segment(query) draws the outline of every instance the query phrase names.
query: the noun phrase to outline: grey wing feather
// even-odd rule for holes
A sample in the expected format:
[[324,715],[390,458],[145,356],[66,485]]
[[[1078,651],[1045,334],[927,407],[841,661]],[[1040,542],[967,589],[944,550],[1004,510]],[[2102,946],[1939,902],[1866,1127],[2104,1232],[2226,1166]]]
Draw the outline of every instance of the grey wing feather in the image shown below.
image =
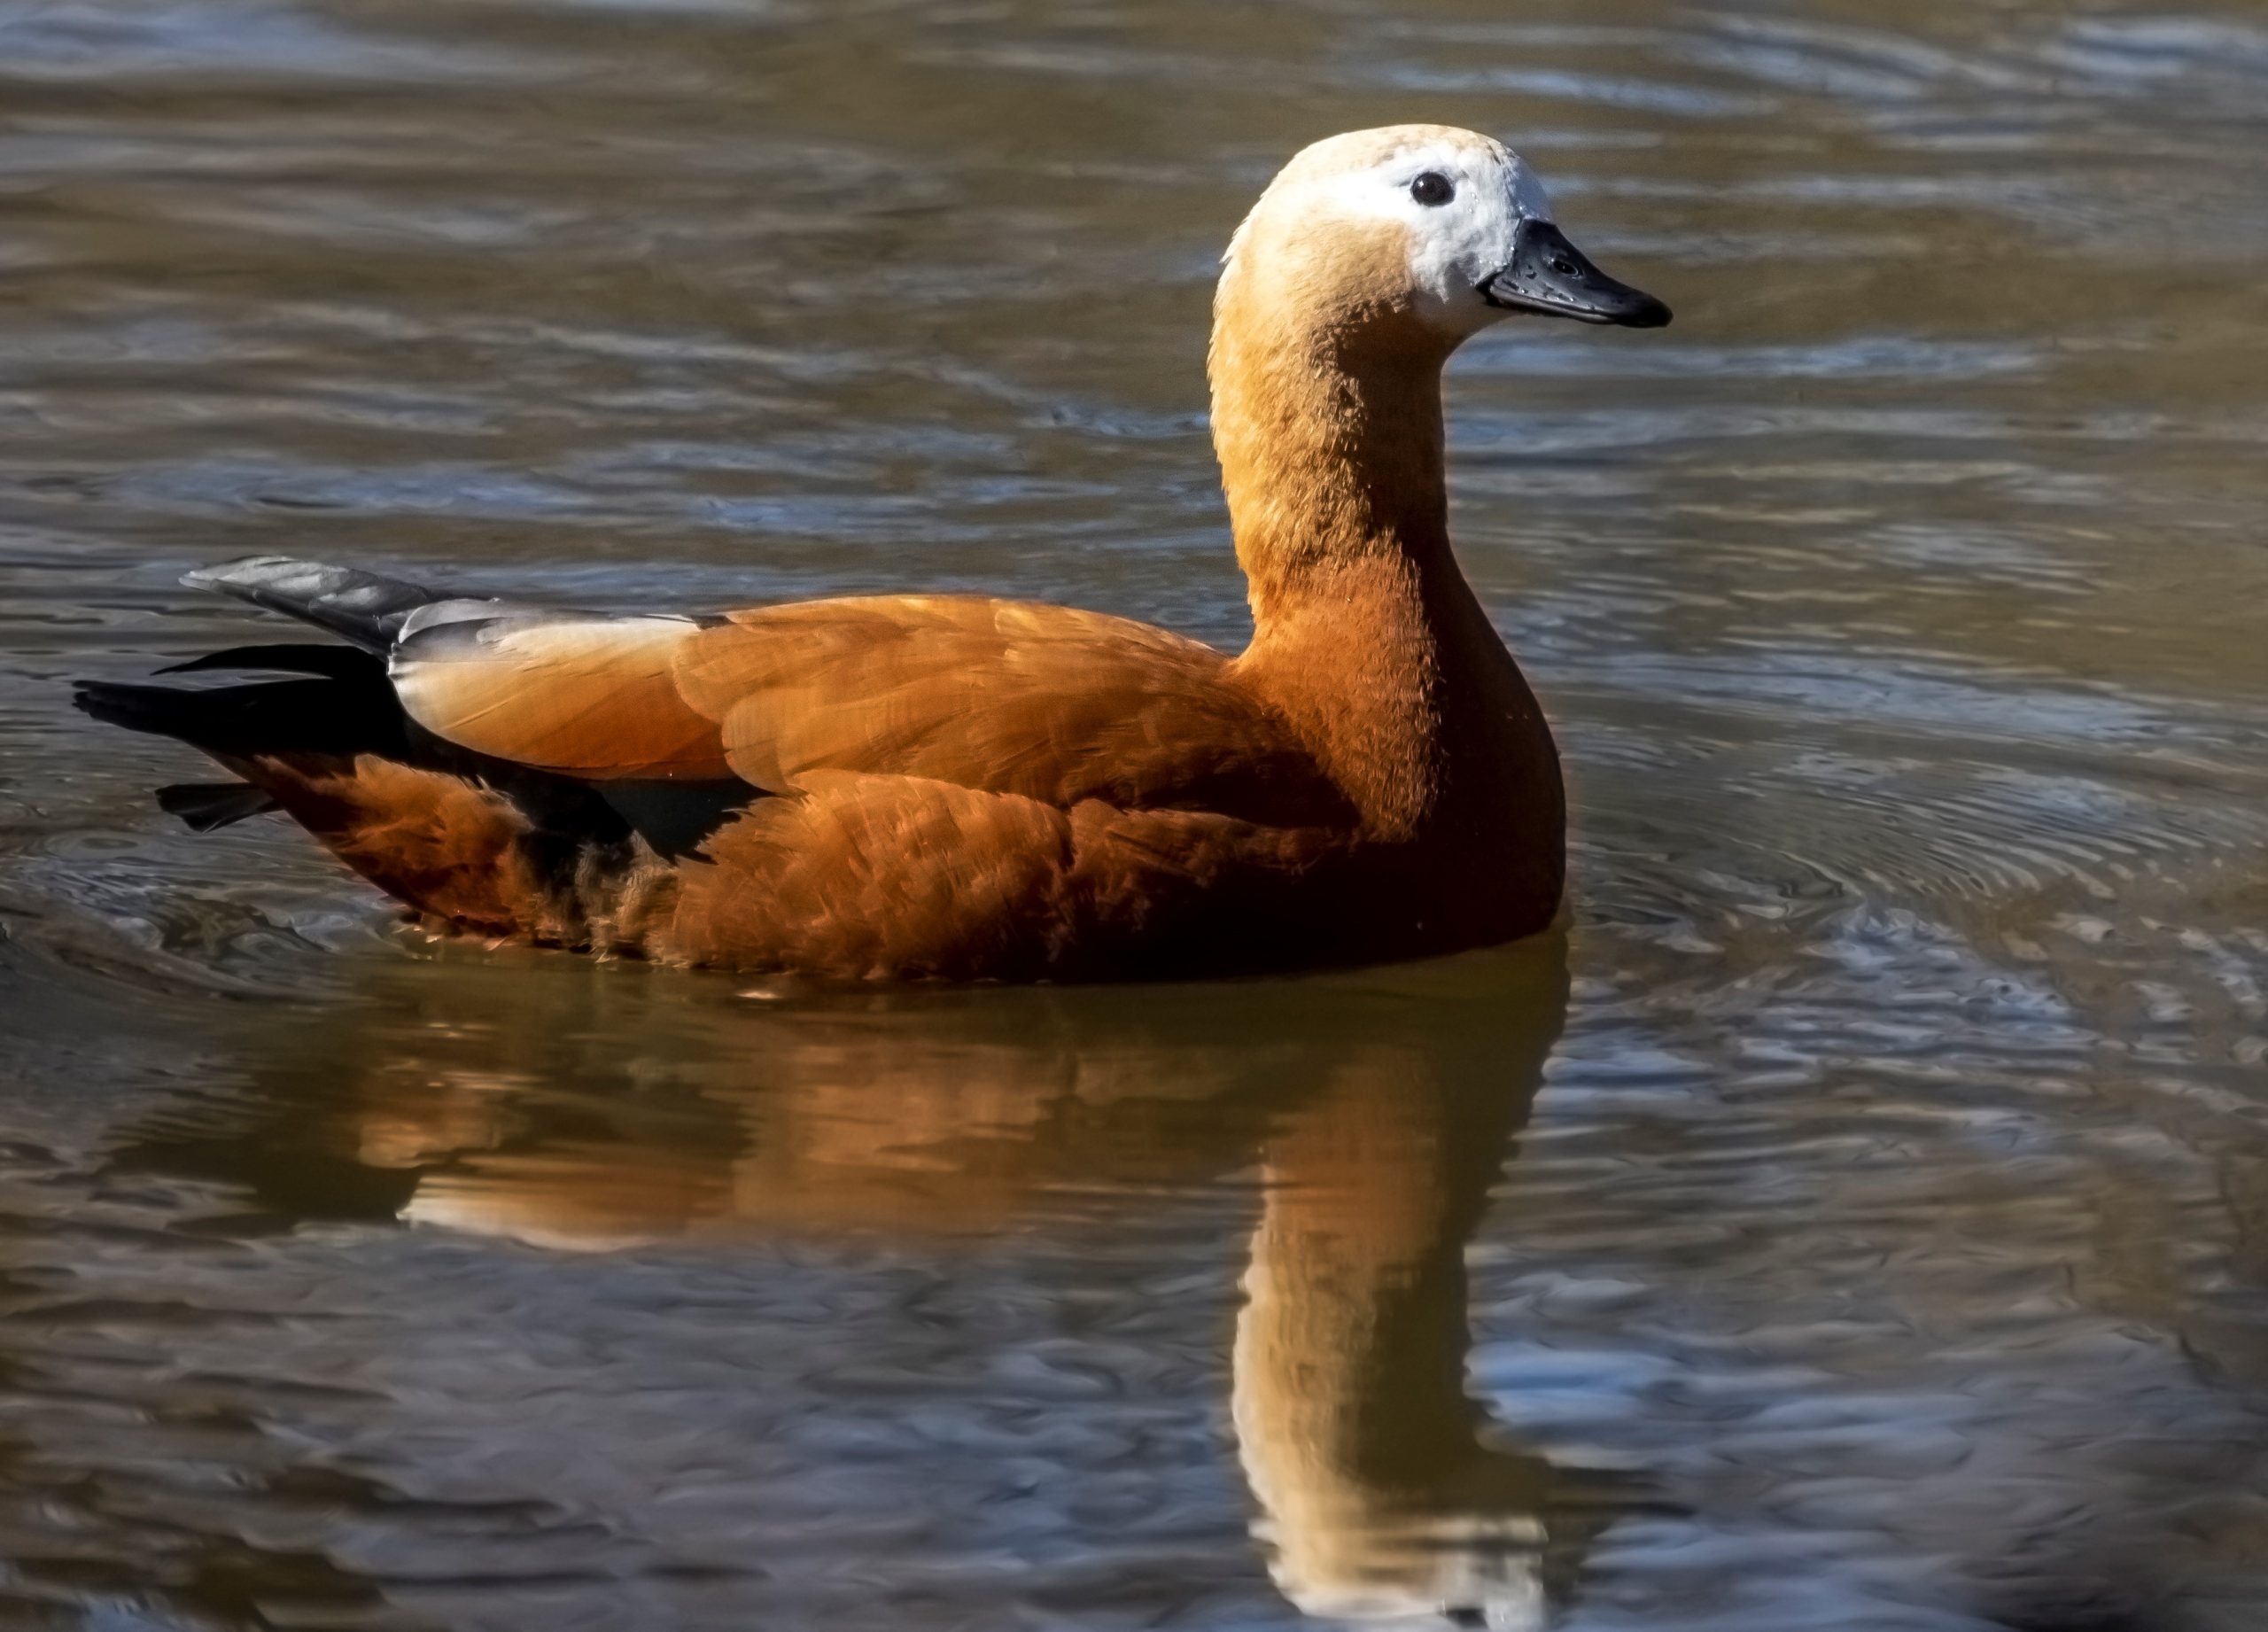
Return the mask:
[[448,598],[417,584],[362,571],[276,556],[255,556],[185,573],[182,581],[190,587],[216,591],[320,626],[368,650],[382,654],[392,649],[410,613]]

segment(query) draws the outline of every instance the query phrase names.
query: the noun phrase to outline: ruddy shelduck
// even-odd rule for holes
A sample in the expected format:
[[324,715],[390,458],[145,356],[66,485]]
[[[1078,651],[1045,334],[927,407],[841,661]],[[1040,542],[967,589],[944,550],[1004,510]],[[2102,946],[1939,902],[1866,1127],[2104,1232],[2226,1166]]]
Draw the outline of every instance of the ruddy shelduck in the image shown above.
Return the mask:
[[426,921],[473,933],[698,965],[860,978],[1084,979],[1180,976],[1405,958],[1511,940],[1546,927],[1563,897],[1565,803],[1554,742],[1534,696],[1456,563],[1447,537],[1441,374],[1461,341],[1515,311],[1644,328],[1668,322],[1665,305],[1600,273],[1559,231],[1534,173],[1500,143],[1454,128],[1408,126],[1340,135],[1304,149],[1278,174],[1230,242],[1214,306],[1211,424],[1254,633],[1238,657],[1129,619],[1029,602],[943,595],[846,598],[694,615],[588,613],[454,595],[356,570],[265,556],[189,574],[185,580],[308,622],[345,641],[241,647],[176,666],[287,675],[214,688],[85,683],[77,701],[98,719],[183,739],[241,780],[163,789],[159,803],[200,829],[276,808]]

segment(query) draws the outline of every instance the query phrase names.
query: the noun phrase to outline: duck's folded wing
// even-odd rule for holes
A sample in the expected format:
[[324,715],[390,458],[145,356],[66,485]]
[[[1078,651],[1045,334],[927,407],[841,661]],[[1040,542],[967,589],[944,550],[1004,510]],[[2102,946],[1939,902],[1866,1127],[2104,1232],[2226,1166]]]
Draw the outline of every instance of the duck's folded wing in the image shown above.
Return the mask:
[[688,642],[705,632],[698,620],[668,616],[605,616],[515,611],[495,616],[462,616],[409,626],[388,657],[388,671],[409,718],[438,736],[474,752],[592,781],[722,781],[735,775],[724,750],[718,720],[697,711],[676,681],[677,665]]
[[917,776],[1063,804],[1095,797],[1130,806],[1203,806],[1272,821],[1317,819],[1341,801],[1269,711],[1227,680],[1223,657],[1208,647],[1130,620],[1048,606],[959,597],[883,597],[804,602],[702,618],[506,616],[452,621],[408,632],[391,664],[406,709],[424,728],[474,751],[597,781],[734,777],[760,789],[786,792],[810,772],[837,771]]

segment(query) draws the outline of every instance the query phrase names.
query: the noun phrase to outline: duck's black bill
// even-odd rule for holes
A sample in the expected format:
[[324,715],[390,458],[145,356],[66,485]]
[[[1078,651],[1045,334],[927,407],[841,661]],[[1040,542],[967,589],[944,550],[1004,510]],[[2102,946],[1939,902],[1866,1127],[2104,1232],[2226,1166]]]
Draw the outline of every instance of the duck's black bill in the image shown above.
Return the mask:
[[1480,293],[1492,306],[1531,311],[1589,323],[1651,329],[1668,324],[1672,315],[1665,302],[1604,274],[1550,222],[1528,219],[1516,228],[1512,261],[1480,284]]

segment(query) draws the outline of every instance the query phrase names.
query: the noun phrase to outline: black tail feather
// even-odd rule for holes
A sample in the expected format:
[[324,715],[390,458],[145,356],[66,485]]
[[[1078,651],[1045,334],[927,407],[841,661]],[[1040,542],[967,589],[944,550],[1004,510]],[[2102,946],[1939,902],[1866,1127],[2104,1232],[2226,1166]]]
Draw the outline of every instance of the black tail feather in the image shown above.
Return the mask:
[[[589,786],[548,772],[462,750],[421,730],[404,713],[380,658],[353,648],[290,644],[239,648],[177,664],[171,672],[263,671],[293,675],[217,687],[83,681],[74,687],[74,703],[83,712],[105,724],[181,740],[237,768],[232,762],[266,756],[314,755],[331,758],[371,755],[408,766],[454,775],[488,787],[512,802],[542,835],[571,851],[583,843],[620,843],[633,831],[630,822]],[[181,785],[160,791],[159,804],[202,832],[257,812],[261,796],[248,785]]]
[[263,791],[242,781],[220,783],[175,783],[158,788],[155,797],[161,810],[180,819],[190,829],[202,834],[277,808],[274,800]]
[[[181,740],[238,769],[237,761],[266,755],[375,756],[418,769],[441,772],[486,786],[510,801],[532,824],[539,838],[571,857],[586,843],[624,843],[634,830],[666,857],[693,853],[707,835],[757,795],[741,782],[609,784],[603,790],[562,775],[462,750],[423,730],[405,714],[377,647],[392,639],[410,610],[437,602],[425,591],[392,580],[270,557],[239,563],[190,579],[333,628],[360,646],[290,642],[238,646],[160,669],[167,676],[248,672],[291,676],[212,686],[82,681],[74,688],[74,705],[102,723]],[[267,795],[245,783],[175,784],[158,791],[159,806],[202,833],[274,807]]]
[[364,672],[350,678],[304,678],[200,688],[84,680],[74,688],[74,704],[97,720],[124,728],[175,738],[217,755],[301,751],[336,754],[370,752],[405,756],[407,723],[383,670],[374,659],[350,653],[360,659]]
[[158,669],[157,674],[175,674],[214,671],[243,671],[300,673],[346,680],[362,680],[378,672],[377,660],[370,654],[352,647],[329,643],[284,642],[246,645],[228,649]]

